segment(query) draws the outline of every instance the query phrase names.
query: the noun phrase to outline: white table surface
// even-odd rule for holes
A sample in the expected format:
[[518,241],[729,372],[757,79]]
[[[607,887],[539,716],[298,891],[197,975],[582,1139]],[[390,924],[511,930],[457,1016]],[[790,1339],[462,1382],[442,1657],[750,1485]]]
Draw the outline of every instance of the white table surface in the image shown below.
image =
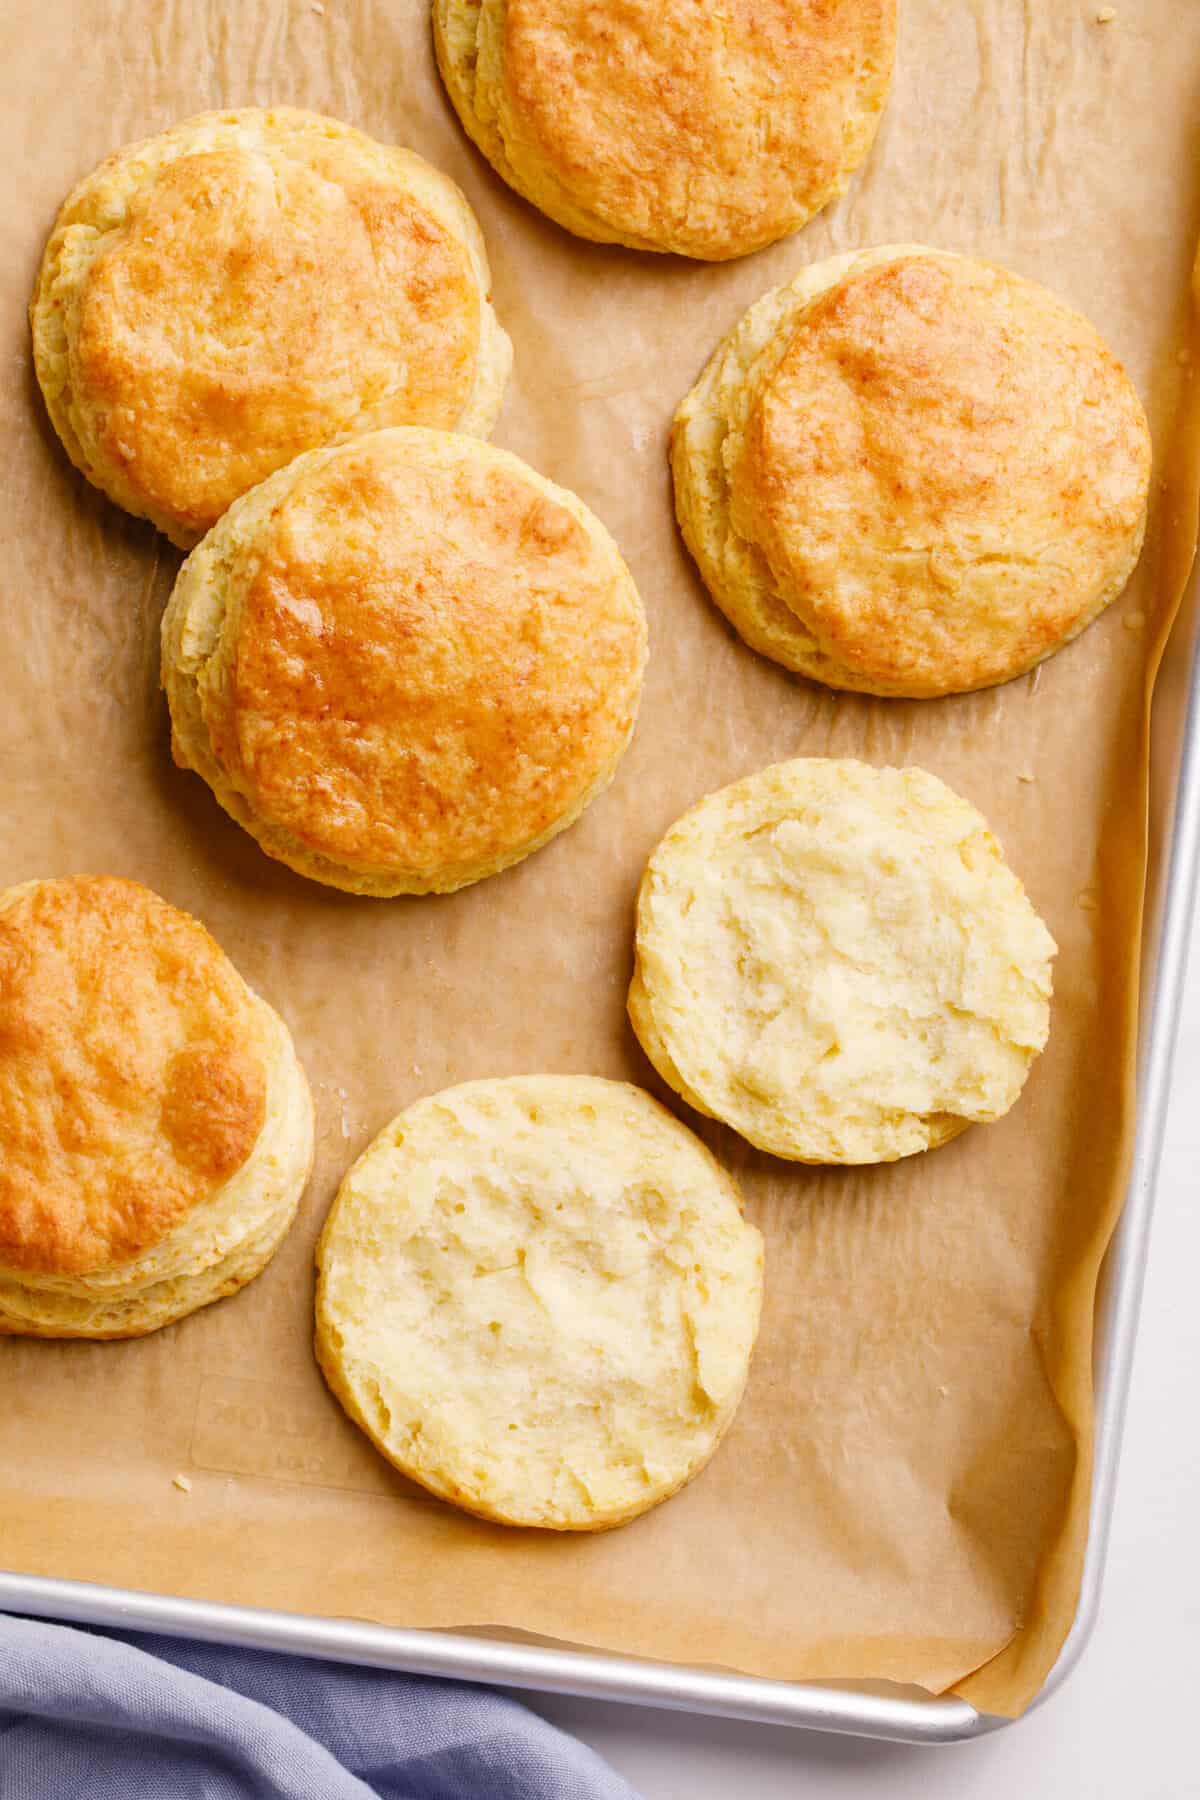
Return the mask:
[[1008,1729],[970,1744],[939,1748],[911,1748],[778,1728],[762,1728],[646,1710],[549,1698],[535,1702],[540,1712],[596,1747],[647,1800],[795,1800],[807,1795],[869,1800],[1133,1800],[1200,1800],[1200,1218],[1200,934],[1197,930],[1188,978],[1109,1556],[1099,1624],[1079,1667],[1053,1698]]

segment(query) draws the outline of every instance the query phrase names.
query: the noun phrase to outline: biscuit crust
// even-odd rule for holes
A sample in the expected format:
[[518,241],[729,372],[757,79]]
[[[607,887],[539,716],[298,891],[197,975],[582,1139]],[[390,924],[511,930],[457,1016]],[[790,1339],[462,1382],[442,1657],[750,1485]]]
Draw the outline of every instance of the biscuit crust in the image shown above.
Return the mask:
[[639,893],[635,969],[629,995],[630,1019],[646,1053],[662,1077],[696,1109],[725,1122],[756,1146],[783,1158],[810,1163],[862,1164],[894,1160],[945,1143],[972,1123],[994,1120],[1010,1110],[1048,1036],[1053,941],[978,812],[933,775],[919,768],[878,769],[850,760],[800,759],[770,767],[707,797],[674,825],[651,856]]
[[613,774],[634,725],[646,652],[646,622],[633,581],[607,531],[579,500],[504,452],[463,436],[397,428],[306,455],[238,502],[185,564],[163,621],[163,680],[171,709],[175,760],[203,775],[226,810],[272,855],[304,875],[353,892],[381,895],[450,890],[515,863],[573,821]]
[[832,259],[807,269],[753,307],[718,350],[675,416],[671,449],[678,519],[708,589],[747,643],[786,666],[832,687],[895,696],[931,697],[988,686],[1020,675],[1073,639],[1121,592],[1137,562],[1145,529],[1152,446],[1144,413],[1124,370],[1092,326],[1057,296],[996,266],[903,244]]
[[136,883],[109,877],[81,876],[23,884],[0,898],[0,1332],[117,1337],[154,1328],[248,1281],[268,1260],[294,1213],[312,1156],[311,1100],[286,1030],[274,1012],[249,989],[203,926]]
[[476,220],[455,184],[415,155],[312,112],[277,107],[204,114],[108,157],[66,200],[47,245],[31,305],[35,368],[51,419],[74,465],[121,507],[152,521],[181,547],[191,547],[238,496],[304,450],[390,424],[415,424],[487,434],[496,420],[511,360],[511,345],[492,312],[487,257]]
[[442,78],[466,131],[505,181],[555,221],[583,238],[711,260],[742,256],[794,231],[841,192],[872,143],[890,84],[895,44],[895,0],[725,0],[624,0],[601,8],[582,0],[433,0],[435,42]]
[[742,1216],[739,1193],[699,1140],[639,1088],[592,1077],[524,1077],[470,1083],[417,1102],[382,1132],[344,1179],[317,1248],[316,1356],[335,1395],[384,1456],[409,1477],[459,1507],[501,1523],[585,1532],[621,1524],[673,1494],[706,1464],[732,1419],[745,1385],[761,1307],[762,1237]]

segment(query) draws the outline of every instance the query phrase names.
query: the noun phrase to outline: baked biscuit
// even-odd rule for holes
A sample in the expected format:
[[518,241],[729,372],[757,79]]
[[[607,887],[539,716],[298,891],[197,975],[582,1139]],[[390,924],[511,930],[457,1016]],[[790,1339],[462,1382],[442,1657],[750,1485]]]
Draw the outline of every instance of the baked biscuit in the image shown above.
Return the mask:
[[743,1218],[737,1189],[700,1142],[643,1091],[599,1078],[542,1076],[472,1082],[421,1100],[396,1118],[347,1173],[324,1229],[317,1252],[316,1353],[334,1394],[383,1455],[407,1476],[469,1512],[506,1524],[585,1532],[620,1525],[672,1495],[706,1464],[732,1419],[745,1384],[761,1306],[762,1238]]
[[993,685],[1023,673],[1080,633],[1122,589],[1138,560],[1146,519],[1151,444],[1143,410],[1124,371],[1091,325],[1050,292],[995,266],[914,246],[893,246],[822,261],[758,302],[724,341],[677,412],[671,437],[676,506],[683,533],[710,593],[748,644],[785,666],[829,686],[883,695],[935,696]]
[[663,1078],[696,1109],[727,1123],[760,1149],[800,1162],[858,1164],[889,1161],[943,1144],[972,1123],[997,1119],[1011,1108],[1048,1033],[1053,943],[979,813],[938,779],[920,768],[878,769],[850,760],[799,759],[770,767],[705,798],[671,828],[650,859],[639,893],[635,971],[629,995],[629,1015],[644,1049]]
[[554,220],[582,238],[710,260],[742,256],[794,231],[841,193],[872,142],[890,85],[895,43],[895,0],[745,0],[715,8],[705,0],[622,0],[619,6],[596,6],[588,0],[433,0],[438,67],[466,132],[508,184]]
[[311,1096],[286,1027],[273,1010],[249,989],[203,926],[135,882],[108,877],[79,876],[26,883],[0,893],[0,1333],[47,1337],[120,1338],[148,1333],[242,1287],[267,1265],[293,1218],[313,1160]]
[[191,547],[238,496],[304,450],[396,423],[455,429],[486,436],[498,416],[512,349],[489,304],[490,276],[479,225],[456,185],[420,158],[316,113],[277,107],[204,114],[112,155],[68,196],[46,247],[31,306],[35,367],[52,422],[75,467],[120,506],[152,522],[183,548]]
[[631,577],[605,528],[575,496],[551,484],[513,456],[465,436],[397,428],[308,453],[237,502],[185,563],[163,620],[163,680],[171,711],[175,760],[203,776],[226,811],[273,857],[314,880],[368,896],[449,891],[517,862],[575,820],[612,776],[632,732],[645,660],[646,622]]

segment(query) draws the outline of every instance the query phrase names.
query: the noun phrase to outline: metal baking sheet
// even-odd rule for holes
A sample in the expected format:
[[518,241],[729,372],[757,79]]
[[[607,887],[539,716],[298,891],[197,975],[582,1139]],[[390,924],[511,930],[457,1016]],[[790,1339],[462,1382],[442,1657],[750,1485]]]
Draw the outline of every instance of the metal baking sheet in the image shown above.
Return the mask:
[[[938,1699],[885,1686],[794,1684],[470,1635],[393,1629],[356,1622],[191,1601],[76,1582],[0,1573],[0,1609],[71,1621],[176,1635],[431,1675],[904,1742],[931,1744],[968,1740],[1013,1722],[979,1713],[961,1698]],[[1139,1117],[1134,1157],[1122,1217],[1108,1254],[1102,1281],[1096,1336],[1096,1446],[1087,1555],[1075,1624],[1035,1705],[1044,1703],[1077,1664],[1096,1626],[1146,1261],[1200,864],[1200,675],[1196,617],[1200,584],[1194,574],[1162,662],[1152,716],[1149,898],[1144,945]]]
[[[28,774],[20,720],[40,746],[87,745],[39,804],[37,833],[14,827],[9,847],[41,874],[80,854],[76,823],[108,820],[103,862],[152,881],[208,918],[238,957],[281,939],[292,896],[248,845],[218,841],[220,825],[166,768],[165,751],[151,731],[154,623],[173,568],[141,530],[68,481],[27,378],[16,334],[38,243],[69,180],[113,144],[203,106],[266,98],[320,104],[384,135],[402,135],[463,180],[481,209],[497,266],[503,315],[524,343],[504,442],[583,491],[617,530],[663,620],[674,588],[677,619],[704,649],[707,686],[761,697],[753,716],[770,718],[779,681],[769,667],[723,640],[719,623],[681,584],[659,436],[668,408],[737,310],[799,261],[892,231],[914,192],[923,229],[950,248],[981,249],[1054,283],[1070,265],[1072,297],[1126,325],[1143,389],[1162,423],[1175,379],[1176,251],[1200,193],[1181,154],[1184,109],[1161,95],[1163,67],[1189,74],[1175,50],[1146,56],[1166,0],[1107,35],[1068,8],[963,8],[954,0],[912,0],[905,8],[899,87],[879,151],[853,196],[794,241],[744,265],[700,270],[584,251],[488,180],[449,118],[423,54],[426,0],[379,11],[362,0],[314,13],[271,0],[156,12],[148,32],[149,1],[24,0],[11,17],[9,143],[30,204],[21,211],[11,277],[11,613],[60,678],[11,711],[15,795]],[[12,1575],[0,1580],[0,1605],[521,1685],[921,1741],[968,1737],[993,1726],[964,1704],[897,1689],[797,1686],[467,1632],[420,1632]],[[1096,1613],[1196,862],[1195,724],[1185,724],[1193,667],[1190,631],[1177,632],[1156,700],[1151,919],[1145,965],[1140,1130],[1125,1216],[1111,1253],[1097,1345],[1098,1431],[1089,1552],[1076,1628],[1044,1692],[1049,1694],[1082,1649]],[[747,770],[709,742],[677,778],[675,750],[616,790],[642,823],[618,833],[600,807],[567,846],[583,871],[638,863],[659,828],[699,791]],[[335,1156],[405,1095],[361,1080],[348,1034],[325,1050],[326,1117]],[[59,1547],[27,1566],[170,1586],[178,1537],[152,1561],[146,1537],[115,1571],[97,1561],[95,1511],[78,1525],[73,1563]],[[1061,704],[1087,705],[1086,671],[1142,652],[1117,610],[1045,674]],[[116,1454],[88,1471],[126,1504],[154,1504],[177,1464],[137,1470]],[[551,853],[506,889],[506,924],[522,893],[541,942]],[[298,1235],[247,1302],[263,1329],[270,1284],[299,1284],[308,1249]],[[677,679],[678,630],[657,662],[660,709],[696,690]],[[268,929],[255,905],[234,906],[211,878],[236,870],[250,895],[272,895]],[[31,1532],[43,1534],[42,1499],[60,1473],[54,1459],[28,1480]],[[319,967],[340,970],[349,943],[328,906]],[[742,742],[736,755],[761,761],[791,749],[783,732]],[[272,1592],[227,1590],[227,1598],[310,1606],[281,1579]],[[205,1322],[240,1352],[240,1316],[233,1305]],[[1122,181],[1100,154],[1116,130],[1128,149]],[[56,48],[74,35],[84,46],[61,81]],[[998,795],[1000,833],[1020,828],[1020,808]],[[1002,1125],[973,1147],[1004,1165]],[[1130,322],[1152,317],[1157,366]],[[1051,759],[1028,798],[1050,794],[1060,768]],[[655,510],[624,518],[628,495],[653,494]],[[510,1618],[510,1610],[460,1608],[452,1619]],[[47,621],[77,661],[51,660]],[[358,1598],[350,1584],[324,1610],[345,1614]],[[378,947],[376,915],[360,914],[363,944]],[[559,955],[557,992],[572,997],[571,965]],[[16,560],[44,524],[42,559]],[[571,360],[562,320],[583,321]],[[336,1106],[347,1081],[363,1116]],[[543,374],[554,405],[529,405]],[[655,392],[640,392],[651,348]],[[560,405],[569,385],[587,413]],[[520,1065],[510,1044],[488,1054]],[[639,319],[643,361],[630,362]],[[192,1596],[218,1590],[193,1579]],[[1124,789],[1129,818],[1140,796]]]

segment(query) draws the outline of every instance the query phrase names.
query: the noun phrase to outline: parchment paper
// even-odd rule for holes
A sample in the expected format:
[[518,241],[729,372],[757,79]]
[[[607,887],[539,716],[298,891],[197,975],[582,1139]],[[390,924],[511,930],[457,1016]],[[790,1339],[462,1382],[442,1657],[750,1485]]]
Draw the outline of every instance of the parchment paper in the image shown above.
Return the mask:
[[[1180,393],[1189,265],[1200,213],[1200,16],[1185,0],[1126,0],[1103,26],[1090,0],[903,0],[896,89],[868,169],[846,198],[799,236],[748,260],[718,268],[585,246],[544,221],[495,179],[459,134],[434,74],[423,0],[7,0],[0,60],[0,152],[8,179],[8,250],[0,273],[3,643],[0,883],[78,870],[124,872],[199,915],[291,1025],[318,1098],[320,1156],[298,1225],[268,1272],[242,1294],[148,1340],[126,1345],[0,1344],[0,1562],[9,1567],[227,1601],[424,1626],[502,1627],[591,1646],[785,1677],[865,1677],[957,1688],[985,1708],[1019,1711],[1038,1687],[1070,1625],[1084,1544],[1091,1436],[1091,1313],[1097,1267],[1119,1205],[1133,1122],[1131,1066],[1145,841],[1145,676],[1171,599],[1160,581],[1162,490],[1139,576],[1104,619],[1032,677],[971,697],[913,704],[840,697],[795,680],[741,646],[706,599],[673,530],[664,445],[672,408],[744,306],[807,260],[878,241],[914,239],[995,258],[1052,285],[1091,315],[1122,355],[1147,403],[1162,465]],[[68,186],[113,147],[206,107],[276,101],[312,106],[414,147],[459,179],[482,219],[517,367],[497,439],[582,495],[615,531],[647,602],[653,644],[641,724],[614,786],[567,835],[517,869],[451,898],[372,903],[321,890],[271,863],[219,811],[200,782],[171,768],[157,677],[159,616],[179,559],[150,528],[125,519],[74,476],[46,424],[32,378],[24,309],[44,238]],[[666,826],[703,792],[796,752],[925,764],[982,807],[1060,943],[1051,1041],[1014,1112],[932,1154],[878,1170],[810,1172],[769,1161],[718,1127],[691,1120],[741,1181],[768,1242],[766,1317],[745,1406],[710,1471],[666,1507],[609,1536],[564,1538],[492,1529],[418,1495],[378,1459],[323,1388],[310,1355],[311,1247],[346,1164],[402,1105],[455,1080],[525,1071],[589,1071],[656,1085],[624,1021],[634,893],[644,859]]]

